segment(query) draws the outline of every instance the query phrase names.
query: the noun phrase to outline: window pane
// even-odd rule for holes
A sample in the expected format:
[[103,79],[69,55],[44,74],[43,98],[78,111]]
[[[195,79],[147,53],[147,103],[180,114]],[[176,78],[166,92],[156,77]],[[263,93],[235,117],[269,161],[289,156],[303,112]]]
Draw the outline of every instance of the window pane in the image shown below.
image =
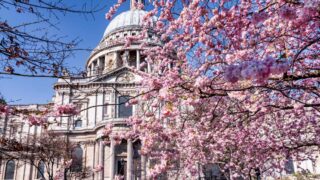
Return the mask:
[[75,127],[82,127],[82,120],[76,120],[75,123]]
[[104,94],[104,100],[103,111],[103,115],[104,117],[108,117],[108,102],[109,102],[106,98],[106,94]]
[[294,164],[292,158],[288,158],[288,159],[285,164],[285,170],[287,174],[291,174],[295,173],[294,168]]
[[78,147],[74,149],[72,153],[72,158],[71,171],[74,172],[80,172],[82,169],[82,165],[83,151],[81,147]]
[[120,96],[119,99],[119,118],[123,118],[130,117],[132,114],[132,106],[127,106],[125,105],[128,101],[130,97],[128,96]]
[[44,176],[44,170],[45,166],[43,161],[40,161],[38,165],[37,179],[44,179],[43,174]]
[[125,160],[121,159],[122,160],[118,160],[117,165],[117,175],[125,176],[124,177],[125,179],[126,175],[126,170],[127,162]]
[[104,115],[102,116],[107,117],[108,117],[108,106],[106,104],[103,108],[103,113]]
[[12,180],[14,179],[15,163],[13,160],[9,160],[11,161],[8,161],[6,165],[5,176],[5,180]]

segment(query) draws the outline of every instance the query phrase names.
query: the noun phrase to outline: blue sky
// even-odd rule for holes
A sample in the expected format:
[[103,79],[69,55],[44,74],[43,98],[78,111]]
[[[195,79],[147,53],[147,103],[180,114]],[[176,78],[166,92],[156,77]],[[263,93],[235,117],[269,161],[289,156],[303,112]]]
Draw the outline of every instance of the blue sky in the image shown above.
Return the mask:
[[[62,36],[67,36],[71,39],[77,38],[81,39],[79,46],[81,48],[94,48],[99,42],[102,37],[103,33],[109,22],[109,21],[105,19],[105,14],[116,1],[114,0],[104,0],[108,6],[105,10],[94,14],[94,18],[90,16],[86,16],[79,14],[72,14],[60,15],[58,19],[53,18],[53,22],[56,22],[59,29],[50,29],[49,32],[53,34],[58,34]],[[0,81],[0,92],[10,104],[42,104],[51,101],[54,92],[52,88],[56,79],[44,78],[34,78],[1,76]],[[34,17],[26,13],[19,14],[11,10],[0,9],[0,21],[6,20],[11,24],[18,24],[22,22],[29,22]],[[69,58],[67,61],[69,66],[76,67],[84,69],[85,63],[90,53],[86,51],[76,52],[74,57]],[[127,0],[119,9],[118,14],[129,9],[129,1]],[[80,1],[69,1],[75,3]]]

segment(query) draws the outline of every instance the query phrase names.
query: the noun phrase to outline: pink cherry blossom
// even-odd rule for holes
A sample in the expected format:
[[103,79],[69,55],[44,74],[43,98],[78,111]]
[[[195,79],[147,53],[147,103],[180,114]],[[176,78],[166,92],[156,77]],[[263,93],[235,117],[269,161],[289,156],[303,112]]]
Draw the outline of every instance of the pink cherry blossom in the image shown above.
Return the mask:
[[110,20],[116,12],[117,10],[120,6],[122,4],[126,1],[124,0],[118,0],[118,3],[113,6],[109,9],[108,13],[106,13],[105,18],[108,20]]
[[257,12],[259,13],[254,13],[252,16],[252,23],[257,24],[264,21],[268,18],[268,14],[265,12]]
[[99,164],[93,168],[94,173],[95,172],[99,172],[103,170],[104,166],[100,164]]
[[9,106],[4,104],[0,104],[0,116],[1,114],[5,114],[5,115],[9,113],[10,111],[10,107]]
[[109,123],[111,124],[107,124],[104,129],[103,134],[105,136],[109,136],[112,132],[113,124]]
[[292,20],[296,18],[297,17],[296,12],[296,10],[290,7],[286,6],[284,7],[282,7],[279,12],[279,14],[283,19],[288,20]]
[[124,180],[124,176],[118,175],[117,175],[113,178],[116,180]]
[[47,119],[46,117],[42,117],[38,115],[29,115],[27,119],[28,122],[30,126],[34,126],[32,125],[38,126],[43,125],[47,123]]
[[75,115],[79,114],[79,109],[77,109],[77,107],[73,104],[67,104],[65,105],[56,105],[54,111],[56,113],[53,113],[57,116],[68,115]]

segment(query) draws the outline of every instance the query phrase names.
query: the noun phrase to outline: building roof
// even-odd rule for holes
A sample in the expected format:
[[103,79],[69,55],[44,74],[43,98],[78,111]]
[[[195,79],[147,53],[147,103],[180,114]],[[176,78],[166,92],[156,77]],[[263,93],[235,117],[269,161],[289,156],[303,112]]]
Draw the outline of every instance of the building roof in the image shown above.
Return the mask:
[[[142,26],[143,24],[143,20],[144,16],[149,12],[143,10],[133,9],[135,10],[130,10],[122,13],[115,17],[109,24],[104,33],[104,37],[113,32],[120,29],[128,27]],[[153,17],[152,19],[152,23],[154,23],[156,21],[156,17]]]

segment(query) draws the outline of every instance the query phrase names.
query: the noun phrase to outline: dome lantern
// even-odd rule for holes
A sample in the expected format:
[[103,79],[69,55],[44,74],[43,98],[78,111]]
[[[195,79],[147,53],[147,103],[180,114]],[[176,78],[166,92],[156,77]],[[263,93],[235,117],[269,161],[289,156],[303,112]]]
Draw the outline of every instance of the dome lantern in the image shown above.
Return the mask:
[[135,10],[136,9],[135,5],[136,3],[140,3],[144,4],[144,0],[130,0],[130,10]]

